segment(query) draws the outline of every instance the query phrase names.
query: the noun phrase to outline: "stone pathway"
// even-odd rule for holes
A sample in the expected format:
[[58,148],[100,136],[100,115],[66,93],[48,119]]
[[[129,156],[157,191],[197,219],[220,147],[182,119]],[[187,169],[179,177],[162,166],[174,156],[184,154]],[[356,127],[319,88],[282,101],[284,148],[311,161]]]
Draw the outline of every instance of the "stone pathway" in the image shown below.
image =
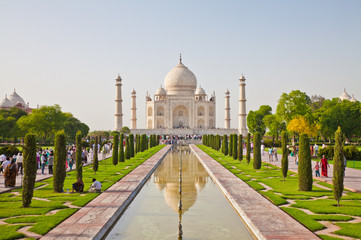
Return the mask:
[[[347,167],[345,173],[344,184],[345,188],[351,191],[361,193],[361,170],[350,168]],[[332,184],[333,172],[333,166],[334,165],[330,164],[330,168],[328,170],[328,177],[315,177],[315,172],[313,169],[313,177],[318,180]],[[282,155],[278,153],[278,161],[274,161],[270,162],[269,159],[268,153],[265,153],[262,157],[262,161],[266,163],[269,163],[275,166],[281,167],[281,163]],[[298,170],[298,166],[295,162],[294,157],[288,156],[289,162],[289,171],[296,172],[297,174]],[[312,167],[316,166],[316,161],[312,161]]]
[[167,145],[154,155],[127,175],[74,214],[48,233],[41,239],[61,239],[67,240],[78,239],[102,239],[117,219],[127,207],[143,186],[169,150],[171,146]]
[[241,217],[258,239],[319,239],[316,235],[265,198],[252,188],[204,152],[194,145],[190,145],[200,161],[214,181],[216,182]]
[[[0,194],[2,193],[11,191],[13,189],[18,188],[22,186],[22,177],[24,176],[19,173],[16,178],[16,183],[15,187],[11,188],[10,187],[6,188],[5,189],[4,182],[4,175],[2,174],[0,174]],[[37,172],[36,178],[36,182],[52,177],[52,174],[48,174],[48,167],[45,167],[44,173],[46,174],[42,175],[41,173],[41,169],[38,169]],[[104,159],[108,158],[112,156],[112,152],[111,152],[104,156],[103,155],[101,152],[98,156],[100,161]],[[88,162],[85,166],[92,164],[92,160],[90,161],[88,161]],[[76,164],[73,165],[73,171],[76,167]],[[70,169],[66,170],[69,171],[70,171]],[[89,156],[88,159],[90,159]]]

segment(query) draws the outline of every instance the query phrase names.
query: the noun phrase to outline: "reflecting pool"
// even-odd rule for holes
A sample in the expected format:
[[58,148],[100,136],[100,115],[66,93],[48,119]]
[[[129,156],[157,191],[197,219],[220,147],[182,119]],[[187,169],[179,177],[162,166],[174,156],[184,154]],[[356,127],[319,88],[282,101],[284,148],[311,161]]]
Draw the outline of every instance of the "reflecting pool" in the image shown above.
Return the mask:
[[212,180],[206,171],[187,145],[176,148],[168,154],[118,221],[108,235],[106,239],[197,239],[255,239],[249,231],[216,184]]

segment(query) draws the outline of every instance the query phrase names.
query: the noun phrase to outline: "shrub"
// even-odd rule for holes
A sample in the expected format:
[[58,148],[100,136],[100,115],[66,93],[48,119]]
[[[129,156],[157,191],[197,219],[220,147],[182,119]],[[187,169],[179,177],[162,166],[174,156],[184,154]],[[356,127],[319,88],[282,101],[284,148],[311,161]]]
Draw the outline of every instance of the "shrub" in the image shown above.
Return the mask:
[[238,160],[241,161],[242,161],[243,157],[243,138],[241,133],[238,137]]
[[253,164],[253,168],[256,169],[260,169],[261,167],[261,133],[257,132],[254,135],[253,144],[254,148],[253,149],[253,157],[254,159]]
[[299,157],[298,171],[299,189],[301,191],[312,191],[312,181],[313,183],[312,172],[311,157],[309,139],[307,134],[301,134],[300,138]]
[[135,135],[131,134],[129,136],[129,144],[130,158],[133,158],[134,156],[134,136]]
[[233,142],[233,152],[232,154],[234,160],[235,158],[235,161],[238,157],[238,145],[237,138],[237,134],[232,134]]
[[64,130],[57,132],[55,136],[54,157],[54,164],[53,169],[54,167],[53,176],[53,186],[54,192],[59,192],[57,193],[63,192],[63,186],[66,174],[66,160],[67,156],[66,145],[66,138],[64,132]]
[[129,137],[126,137],[126,141],[124,142],[126,142],[125,151],[125,159],[130,159],[130,150],[129,141]]
[[287,147],[288,139],[287,133],[284,130],[282,133],[282,141],[281,139],[282,145],[282,157],[281,164],[283,177],[283,181],[285,181],[286,176],[287,178],[288,166],[288,155],[289,151]]
[[344,147],[344,153],[347,160],[360,160],[360,152],[357,148],[356,146],[352,145],[350,146],[348,146]]
[[36,138],[34,134],[27,134],[25,137],[24,156],[23,160],[24,164],[23,188],[22,197],[22,205],[25,209],[26,208],[30,206],[33,195],[33,192],[36,178],[37,166],[36,161],[37,163],[36,156]]
[[82,179],[82,157],[81,159],[82,151],[82,141],[81,132],[79,131],[77,131],[76,136],[76,169],[77,175],[76,177],[77,179],[80,178]]
[[95,140],[94,146],[93,161],[93,170],[95,174],[98,170],[98,163],[99,165],[98,160],[98,137],[96,137]]
[[8,145],[3,147],[0,149],[0,155],[4,154],[9,157],[11,158],[12,156],[16,155],[20,152],[18,148],[12,145]]
[[248,133],[247,138],[247,146],[246,159],[248,164],[249,164],[251,156],[250,153],[251,155],[251,135],[252,134]]
[[116,132],[113,136],[113,147],[112,158],[113,162],[112,160],[114,166],[118,164],[118,156],[119,148],[118,150],[119,146],[119,134],[117,133]]
[[231,158],[232,157],[233,151],[233,134],[230,134],[229,139],[229,143],[228,154]]
[[334,196],[337,201],[337,205],[339,206],[339,202],[342,196],[344,185],[343,186],[344,172],[344,158],[343,149],[344,143],[343,134],[341,130],[341,127],[338,127],[338,129],[335,133],[335,142],[333,164],[333,190]]
[[320,159],[324,154],[328,159],[332,159],[333,157],[334,151],[334,147],[332,146],[327,146],[327,147],[319,149],[318,156]]
[[123,143],[124,139],[124,135],[122,133],[120,136],[120,143],[119,158],[119,162],[123,162],[125,161],[124,150],[124,141]]
[[224,155],[228,155],[228,139],[227,135],[224,135],[223,137],[222,146],[222,150],[224,151],[222,151]]

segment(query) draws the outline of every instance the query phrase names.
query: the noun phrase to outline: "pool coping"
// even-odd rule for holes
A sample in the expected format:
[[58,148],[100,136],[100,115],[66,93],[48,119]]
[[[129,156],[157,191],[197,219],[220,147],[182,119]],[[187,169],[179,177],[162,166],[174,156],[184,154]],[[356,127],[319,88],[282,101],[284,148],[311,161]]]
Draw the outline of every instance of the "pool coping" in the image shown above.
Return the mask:
[[254,235],[259,239],[320,239],[315,234],[293,218],[269,201],[243,181],[236,176],[200,149],[195,144],[189,144],[190,147],[213,180],[218,186]]
[[171,148],[171,146],[167,145],[124,177],[94,199],[45,235],[40,239],[97,239],[103,239],[111,229],[114,224],[133,200],[142,188],[152,174],[167,154]]

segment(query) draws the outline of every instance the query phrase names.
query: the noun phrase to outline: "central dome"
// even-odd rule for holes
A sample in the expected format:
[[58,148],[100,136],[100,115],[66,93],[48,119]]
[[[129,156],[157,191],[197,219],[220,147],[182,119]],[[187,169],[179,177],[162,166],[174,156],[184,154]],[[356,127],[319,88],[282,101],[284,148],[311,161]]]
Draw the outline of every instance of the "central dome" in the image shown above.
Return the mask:
[[165,88],[167,92],[168,95],[194,95],[197,85],[197,80],[195,76],[192,71],[190,71],[187,67],[182,64],[181,60],[180,58],[180,63],[169,72],[166,76],[164,82]]

